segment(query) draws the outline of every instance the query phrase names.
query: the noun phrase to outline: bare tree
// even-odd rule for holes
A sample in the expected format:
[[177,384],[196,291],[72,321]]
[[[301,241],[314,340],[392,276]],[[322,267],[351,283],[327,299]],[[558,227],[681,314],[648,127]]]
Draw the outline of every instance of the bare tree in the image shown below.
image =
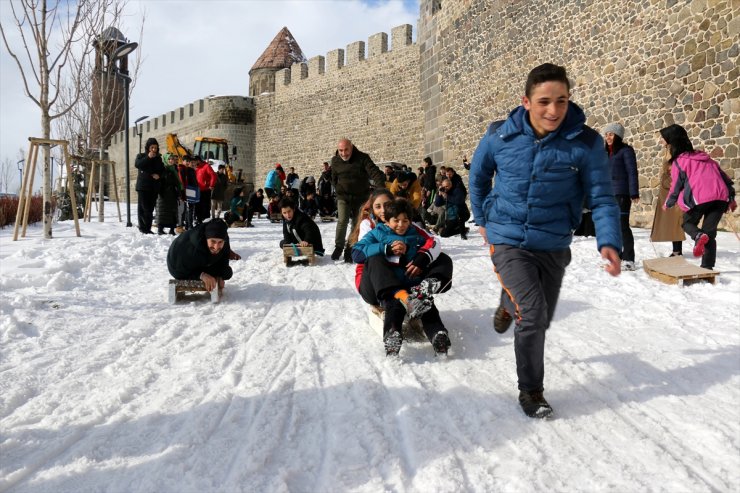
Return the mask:
[[5,157],[0,164],[0,189],[3,193],[7,193],[14,174],[16,171],[16,163],[13,162],[11,158]]
[[[51,139],[51,122],[67,113],[78,101],[82,93],[80,88],[84,65],[94,51],[92,40],[103,30],[105,18],[101,4],[110,4],[112,0],[10,0],[10,5],[14,19],[15,31],[10,31],[0,22],[0,29],[5,47],[16,63],[22,79],[25,95],[39,107],[41,119],[41,139]],[[51,176],[50,171],[50,150],[47,145],[44,149],[43,170],[44,238],[52,238]],[[67,107],[57,106],[62,86],[61,80],[70,80],[74,89]]]
[[[116,60],[112,55],[120,44],[129,43],[122,33],[122,23],[128,0],[111,0],[107,2],[99,2],[98,7],[104,20],[105,29],[96,36],[92,43],[95,48],[95,56],[88,58],[82,68],[82,74],[77,85],[63,85],[57,104],[62,107],[70,107],[69,111],[55,121],[56,134],[70,143],[70,149],[75,149],[76,155],[85,158],[105,159],[105,151],[109,145],[113,134],[124,129],[125,91],[124,77],[130,77],[129,91],[133,89],[141,64],[141,50],[134,50],[136,57],[132,64],[128,59]],[[99,196],[104,196],[104,184],[108,182],[108,168],[104,167],[98,177]],[[145,14],[142,10],[137,43],[142,43]],[[102,222],[104,218],[104,202],[100,202],[98,210],[98,219]],[[78,89],[80,94],[77,104],[72,104]]]

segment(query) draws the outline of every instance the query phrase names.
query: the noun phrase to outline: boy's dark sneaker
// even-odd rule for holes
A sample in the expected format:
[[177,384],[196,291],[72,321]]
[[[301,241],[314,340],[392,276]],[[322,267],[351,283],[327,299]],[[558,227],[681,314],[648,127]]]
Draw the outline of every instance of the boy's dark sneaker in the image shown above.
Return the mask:
[[352,256],[352,249],[348,247],[344,248],[344,253],[343,258],[345,263],[353,263]]
[[339,259],[342,254],[342,248],[340,247],[336,247],[331,255],[331,259],[335,261]]
[[709,240],[708,234],[703,233],[699,233],[695,240],[695,245],[693,249],[693,253],[694,257],[702,257],[705,251],[705,247]]
[[553,413],[553,409],[545,399],[542,391],[536,391],[530,392],[520,391],[519,398],[519,403],[523,411],[528,417],[542,419],[550,417]]
[[396,356],[400,351],[402,344],[402,336],[397,330],[393,330],[392,332],[387,335],[384,341],[386,353],[387,356]]
[[493,324],[494,328],[497,333],[502,334],[506,332],[512,323],[513,317],[506,311],[501,304],[497,309],[494,316],[493,320]]
[[438,331],[432,340],[432,344],[436,355],[442,354],[446,355],[451,344],[447,331]]

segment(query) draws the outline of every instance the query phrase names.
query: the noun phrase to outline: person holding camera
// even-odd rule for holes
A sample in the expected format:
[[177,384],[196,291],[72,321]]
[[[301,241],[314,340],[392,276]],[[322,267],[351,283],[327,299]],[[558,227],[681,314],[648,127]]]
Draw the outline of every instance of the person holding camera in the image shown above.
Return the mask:
[[[437,222],[437,227],[439,235],[443,237],[448,237],[460,234],[461,238],[465,240],[469,229],[465,225],[466,221],[470,218],[470,212],[465,202],[467,191],[462,183],[457,184],[449,177],[442,180],[440,188],[435,199],[435,206],[444,208],[444,212],[443,219]],[[454,172],[450,167],[448,170]]]

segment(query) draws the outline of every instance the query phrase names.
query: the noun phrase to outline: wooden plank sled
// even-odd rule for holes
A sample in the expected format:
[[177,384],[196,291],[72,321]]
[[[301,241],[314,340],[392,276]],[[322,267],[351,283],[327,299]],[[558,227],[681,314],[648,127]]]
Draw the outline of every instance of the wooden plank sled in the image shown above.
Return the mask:
[[703,282],[708,282],[715,285],[716,277],[721,273],[708,269],[702,268],[692,264],[685,260],[683,256],[670,257],[651,259],[643,261],[643,268],[648,275],[666,284],[677,284],[685,286],[696,283]]
[[286,266],[291,266],[299,263],[305,265],[315,265],[316,261],[314,250],[312,246],[301,247],[299,246],[288,245],[283,247],[283,255]]
[[282,218],[283,220],[281,213],[272,213],[274,214],[270,214],[269,217],[271,223],[278,223],[282,222]]
[[[404,339],[411,342],[427,342],[428,340],[425,333],[420,319],[409,320],[408,317],[405,317],[402,328]],[[380,336],[381,340],[383,336],[384,312],[383,308],[379,306],[371,306],[368,313],[369,324],[374,331]]]
[[[174,304],[183,298],[184,294],[198,292],[207,292],[203,281],[199,280],[183,280],[169,279],[168,300],[170,304]],[[216,303],[220,302],[223,294],[223,290],[216,288],[210,292],[211,302]]]
[[243,221],[233,221],[229,226],[229,228],[235,228],[240,227],[238,228],[245,227],[246,223]]

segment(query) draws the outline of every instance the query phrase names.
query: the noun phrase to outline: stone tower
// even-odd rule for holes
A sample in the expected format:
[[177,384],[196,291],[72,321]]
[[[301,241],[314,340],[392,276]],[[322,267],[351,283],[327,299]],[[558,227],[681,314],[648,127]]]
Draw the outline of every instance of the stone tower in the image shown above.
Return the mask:
[[266,92],[275,92],[275,73],[279,70],[287,68],[290,69],[293,63],[297,63],[306,62],[307,60],[297,42],[290,32],[287,27],[283,27],[251,68],[249,74],[250,78],[249,91],[249,96],[254,97]]
[[108,27],[98,36],[93,43],[95,50],[95,69],[93,79],[90,126],[89,133],[90,138],[88,146],[92,149],[104,149],[108,147],[112,135],[116,132],[123,130],[125,123],[125,84],[123,75],[128,75],[128,57],[114,58],[114,54],[117,48],[129,42],[119,30],[113,27]]

